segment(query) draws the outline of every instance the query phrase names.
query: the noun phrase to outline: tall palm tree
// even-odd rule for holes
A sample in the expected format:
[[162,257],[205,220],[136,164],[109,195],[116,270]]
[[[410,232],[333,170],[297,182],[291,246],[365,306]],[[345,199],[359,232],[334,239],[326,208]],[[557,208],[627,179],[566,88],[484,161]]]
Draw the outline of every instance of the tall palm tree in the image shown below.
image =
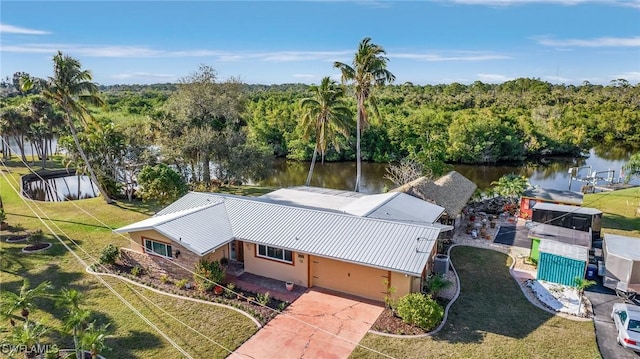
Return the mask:
[[21,315],[24,319],[26,323],[29,321],[30,310],[35,306],[35,299],[48,296],[49,292],[52,288],[51,282],[47,281],[42,282],[34,288],[30,288],[30,282],[25,278],[19,293],[15,293],[8,291],[2,291],[2,314],[6,316],[12,315],[16,310],[21,309]]
[[356,145],[357,167],[355,191],[360,192],[361,168],[361,152],[360,145],[361,129],[368,124],[368,118],[366,104],[369,103],[374,111],[374,115],[379,118],[379,113],[373,92],[373,88],[382,86],[395,80],[395,76],[387,69],[388,58],[384,56],[386,52],[384,48],[371,42],[371,38],[365,37],[360,43],[356,52],[351,66],[340,62],[335,62],[334,67],[340,70],[343,83],[350,82],[353,84],[353,88],[357,104],[357,116],[356,125],[357,129],[356,138]]
[[[80,143],[74,121],[76,119],[86,126],[88,120],[93,119],[86,105],[95,105],[102,106],[104,102],[99,95],[99,88],[92,80],[92,75],[90,71],[81,69],[81,65],[79,61],[59,51],[53,58],[54,68],[54,74],[46,80],[39,80],[38,83],[41,87],[43,96],[51,101],[62,109],[64,119],[71,132],[79,154],[84,162],[92,180],[97,187],[106,202],[110,204],[115,202],[108,195],[99,181]],[[23,89],[27,90],[31,88],[34,80],[27,76],[23,78]]]
[[301,100],[300,105],[303,110],[302,125],[304,129],[304,139],[307,141],[313,131],[315,134],[316,142],[308,175],[305,185],[309,187],[311,180],[317,155],[321,154],[322,164],[324,162],[328,141],[339,151],[339,143],[336,136],[339,133],[348,138],[349,124],[353,115],[343,100],[344,90],[328,77],[324,77],[319,86],[311,86],[310,89],[312,96]]

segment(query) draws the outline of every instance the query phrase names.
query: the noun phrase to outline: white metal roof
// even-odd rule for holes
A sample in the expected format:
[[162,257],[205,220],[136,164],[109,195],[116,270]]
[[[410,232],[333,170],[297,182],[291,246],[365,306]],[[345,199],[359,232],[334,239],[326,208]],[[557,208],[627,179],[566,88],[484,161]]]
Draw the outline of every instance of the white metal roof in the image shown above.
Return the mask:
[[583,202],[583,194],[579,192],[559,190],[554,189],[542,188],[537,186],[532,188],[525,190],[522,197],[532,198],[537,199],[554,202],[558,202],[570,204],[581,205]]
[[535,204],[533,208],[535,210],[549,210],[568,213],[572,213],[589,215],[593,215],[602,214],[600,210],[594,208],[573,206],[569,205],[564,205],[549,203],[545,203],[541,202]]
[[588,248],[581,246],[577,246],[551,240],[542,240],[538,248],[540,253],[541,252],[552,254],[585,262],[589,261],[588,260]]
[[[195,211],[183,210],[175,212],[163,210],[164,214],[115,230],[119,232],[130,232],[154,228],[168,237],[202,253],[207,246],[212,250],[234,238],[256,243],[279,247],[299,252],[342,260],[413,275],[420,276],[440,231],[439,227],[355,216],[327,211],[269,203],[257,199],[217,194],[190,193],[180,199],[169,207],[176,209],[186,208],[191,205],[198,206]],[[209,202],[202,199],[209,196]]]
[[356,192],[301,186],[277,190],[259,197],[259,200],[272,203],[300,207],[328,210],[341,213],[351,214],[356,216],[428,224],[436,222],[443,212],[444,208],[432,203],[414,197],[405,193],[393,192],[371,195],[365,195]]
[[533,226],[529,231],[528,237],[553,240],[554,241],[591,248],[592,244],[591,233],[547,224],[532,222]]
[[636,261],[640,261],[640,238],[624,236],[620,235],[609,234],[605,234],[604,239],[608,252],[614,255]]

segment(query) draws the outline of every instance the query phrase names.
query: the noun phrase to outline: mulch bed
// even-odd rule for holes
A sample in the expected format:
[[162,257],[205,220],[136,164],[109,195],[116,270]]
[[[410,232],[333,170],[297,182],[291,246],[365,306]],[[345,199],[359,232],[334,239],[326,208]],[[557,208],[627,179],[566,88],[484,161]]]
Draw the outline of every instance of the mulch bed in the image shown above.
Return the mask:
[[[239,287],[234,287],[233,293],[229,292],[218,295],[214,294],[213,291],[203,291],[193,288],[178,288],[173,280],[169,279],[162,279],[154,273],[149,273],[143,270],[137,277],[130,273],[133,267],[121,264],[114,264],[116,265],[106,266],[112,273],[124,276],[135,281],[148,286],[168,293],[224,304],[246,311],[259,321],[263,325],[272,319],[290,303],[284,302],[270,297],[268,301],[264,306],[258,303],[259,298],[258,293],[246,291]],[[104,272],[103,266],[95,266],[93,269],[100,272]]]
[[14,235],[7,238],[6,241],[8,243],[20,242],[25,240],[30,236],[27,234],[23,234],[25,235]]
[[42,250],[49,249],[52,245],[52,244],[48,242],[41,242],[43,243],[38,243],[32,244],[22,249],[23,252],[36,252]]

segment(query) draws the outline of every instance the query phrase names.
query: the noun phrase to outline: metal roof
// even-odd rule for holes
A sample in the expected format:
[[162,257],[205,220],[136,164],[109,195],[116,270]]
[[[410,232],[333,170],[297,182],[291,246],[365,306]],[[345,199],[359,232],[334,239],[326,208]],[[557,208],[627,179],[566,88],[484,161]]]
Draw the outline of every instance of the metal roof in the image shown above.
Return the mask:
[[432,203],[421,200],[404,193],[393,192],[371,195],[365,195],[356,192],[301,186],[277,190],[259,197],[258,200],[270,203],[285,205],[343,213],[364,217],[428,224],[435,223],[444,211],[444,208]]
[[553,202],[559,202],[569,204],[581,205],[583,201],[583,194],[579,192],[568,191],[552,189],[546,189],[537,186],[532,188],[525,190],[522,197],[537,199]]
[[533,226],[529,231],[528,237],[534,238],[547,239],[568,244],[579,245],[587,248],[591,248],[592,242],[591,233],[547,224],[532,222]]
[[640,261],[640,238],[624,236],[620,235],[609,234],[605,234],[604,239],[608,252],[617,256],[625,258],[636,261]]
[[589,257],[588,252],[588,248],[581,246],[577,246],[551,240],[544,240],[540,242],[539,248],[539,252],[543,252],[577,260],[587,262]]
[[[218,194],[190,193],[159,213],[166,213],[116,230],[118,232],[129,232],[153,228],[157,229],[173,240],[199,249],[200,253],[204,247],[212,247],[217,243],[221,245],[234,238],[260,244],[279,247],[294,251],[336,259],[413,275],[420,276],[434,246],[440,231],[438,227],[363,217],[320,210],[269,203],[258,199]],[[195,211],[184,210],[170,213],[169,208],[177,209],[186,208],[192,205],[198,206]],[[160,220],[161,216],[170,220]],[[209,196],[208,201],[202,199]],[[224,239],[228,235],[233,238]]]
[[573,206],[569,205],[565,205],[549,203],[536,203],[533,208],[533,210],[548,210],[569,213],[592,215],[602,214],[602,211],[594,208]]

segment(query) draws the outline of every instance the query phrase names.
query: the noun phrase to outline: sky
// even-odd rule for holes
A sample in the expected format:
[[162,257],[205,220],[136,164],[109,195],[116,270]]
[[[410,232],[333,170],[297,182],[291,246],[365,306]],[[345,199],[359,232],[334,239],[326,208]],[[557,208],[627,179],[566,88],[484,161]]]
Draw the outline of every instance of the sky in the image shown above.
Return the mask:
[[79,60],[84,68],[92,71],[95,83],[104,84],[141,84],[175,82],[195,72],[201,64],[213,66],[221,81],[234,77],[248,84],[318,83],[327,75],[339,81],[341,73],[332,64],[337,61],[350,64],[359,42],[367,36],[387,51],[388,68],[396,77],[395,83],[436,84],[485,82],[498,83],[521,77],[537,78],[556,84],[609,84],[612,80],[625,79],[632,84],[640,84],[640,0],[463,0],[403,1],[114,1],[23,1],[1,0],[0,5],[0,74],[3,79],[20,70],[38,78],[52,75],[52,57],[59,50]]

